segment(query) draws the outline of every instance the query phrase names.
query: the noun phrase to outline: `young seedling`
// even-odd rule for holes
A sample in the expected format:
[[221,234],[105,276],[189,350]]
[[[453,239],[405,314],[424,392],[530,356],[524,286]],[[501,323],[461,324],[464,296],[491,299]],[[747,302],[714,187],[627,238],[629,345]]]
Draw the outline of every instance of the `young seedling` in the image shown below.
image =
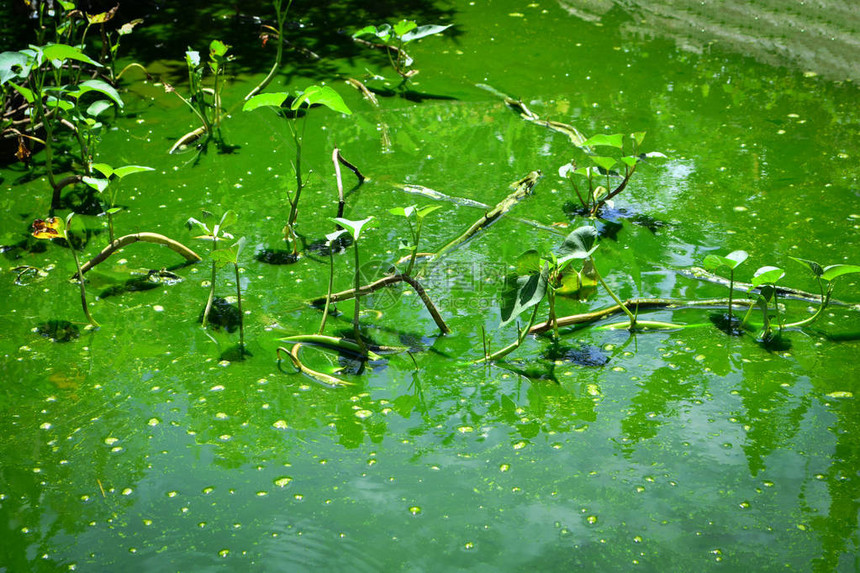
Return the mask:
[[51,217],[45,220],[37,219],[32,223],[32,235],[38,239],[56,239],[61,238],[65,240],[73,257],[77,271],[80,288],[82,307],[88,323],[94,327],[98,327],[99,325],[92,316],[89,309],[86,298],[86,293],[85,282],[77,254],[69,235],[70,226],[74,213],[70,213],[64,221],[55,217]]
[[748,253],[742,250],[738,250],[730,253],[725,256],[710,254],[706,256],[703,263],[705,268],[711,272],[723,267],[728,268],[730,273],[729,298],[727,319],[728,333],[740,333],[743,331],[734,329],[734,318],[732,312],[732,307],[734,287],[734,270],[748,258]]
[[[860,265],[840,264],[823,267],[818,263],[812,260],[790,257],[792,259],[809,269],[817,281],[819,288],[821,298],[819,307],[813,315],[803,320],[796,322],[784,325],[785,328],[803,327],[812,323],[819,318],[831,300],[835,279],[841,276],[849,274],[860,273]],[[822,281],[827,282],[827,287],[825,291]]]
[[[451,25],[430,25],[418,26],[414,21],[402,20],[393,26],[386,23],[379,26],[368,25],[353,34],[353,39],[371,47],[384,49],[395,72],[400,76],[401,80],[398,89],[403,90],[408,80],[417,74],[418,70],[413,68],[413,59],[404,51],[403,46],[415,40],[440,33],[448,29]],[[359,40],[360,36],[373,36],[382,43],[375,43]]]
[[239,348],[240,355],[245,352],[244,332],[244,317],[242,307],[241,287],[239,265],[239,258],[246,244],[246,237],[240,237],[237,242],[229,247],[215,250],[211,253],[214,265],[215,263],[222,265],[229,264],[233,264],[235,273],[236,288],[237,296],[237,305],[239,317],[240,343]]
[[411,236],[411,242],[406,244],[401,243],[401,248],[410,251],[410,256],[405,275],[411,275],[418,252],[418,247],[424,218],[431,213],[442,206],[429,206],[419,209],[416,204],[404,208],[399,207],[388,210],[391,214],[404,217],[408,223]]
[[[189,218],[186,224],[190,227],[195,226],[204,234],[193,238],[213,241],[212,242],[211,252],[213,253],[218,250],[218,240],[234,239],[233,235],[225,231],[226,228],[235,224],[238,219],[238,215],[232,210],[228,210],[223,215],[219,223],[210,228],[207,224],[194,218]],[[202,327],[206,328],[214,299],[216,276],[218,262],[213,255],[212,270],[209,295],[202,319]]]
[[[645,132],[636,132],[629,135],[633,148],[630,154],[624,155],[624,134],[598,134],[577,145],[587,153],[588,159],[595,165],[578,168],[575,160],[559,168],[559,176],[570,181],[581,207],[580,211],[590,217],[595,217],[600,209],[625,189],[640,163],[649,158],[666,158],[661,152],[638,153],[645,136]],[[608,147],[617,149],[623,155],[619,158],[594,154],[590,149],[594,147]],[[621,182],[613,190],[611,180],[613,169],[618,166],[623,166],[624,174]],[[576,178],[584,178],[587,184],[587,189],[580,189]],[[605,176],[605,184],[599,184],[600,175]]]
[[[296,179],[296,190],[288,195],[290,211],[287,223],[284,228],[284,239],[292,248],[292,253],[296,258],[299,252],[298,245],[298,238],[295,231],[301,194],[305,185],[302,172],[302,148],[307,120],[306,116],[312,105],[322,105],[334,111],[348,115],[352,113],[338,93],[330,87],[312,85],[296,96],[290,104],[289,109],[282,106],[291,95],[285,92],[259,94],[252,97],[243,105],[243,111],[250,111],[263,107],[267,107],[273,110],[286,122],[295,146],[295,161],[293,165]],[[302,116],[300,128],[295,128],[289,118]]]
[[122,210],[116,206],[116,200],[118,195],[120,184],[125,177],[132,174],[155,170],[153,168],[145,166],[131,165],[115,168],[103,163],[92,164],[93,170],[99,173],[102,177],[87,176],[83,177],[82,181],[101,194],[106,190],[109,190],[108,197],[108,206],[104,212],[108,217],[109,237],[111,244],[115,239],[113,220],[112,216]]
[[334,272],[334,246],[342,235],[347,232],[345,229],[340,229],[332,233],[326,235],[326,245],[328,248],[330,263],[330,273],[324,311],[320,326],[317,334],[323,335],[329,311],[331,300],[333,286]]
[[209,67],[213,75],[213,88],[205,87],[203,81],[204,69],[199,51],[188,50],[185,55],[185,59],[189,78],[189,97],[185,98],[174,89],[170,84],[164,83],[165,92],[174,93],[188,106],[201,122],[200,126],[181,137],[170,149],[168,153],[173,153],[181,147],[205,135],[209,138],[219,134],[223,111],[221,103],[221,94],[223,87],[226,64],[234,58],[227,55],[230,46],[218,40],[214,40],[210,43],[209,52]]
[[[778,328],[778,333],[781,333],[783,327],[779,309],[776,282],[786,275],[783,269],[773,266],[763,266],[756,271],[751,281],[752,288],[759,289],[760,294],[758,295],[757,304],[762,311],[763,317],[763,324],[761,338],[763,341],[768,342],[774,339],[774,334],[770,322],[770,317],[768,311],[768,306],[771,299],[774,301]],[[753,308],[752,305],[744,318],[741,325],[742,326],[746,323]]]
[[364,227],[368,225],[375,218],[372,216],[362,220],[351,220],[343,218],[331,218],[330,220],[344,228],[353,237],[354,257],[354,283],[355,297],[353,325],[355,340],[363,354],[367,355],[367,348],[360,334],[359,326],[360,304],[360,300],[361,296],[360,291],[360,263],[358,245],[359,238]]

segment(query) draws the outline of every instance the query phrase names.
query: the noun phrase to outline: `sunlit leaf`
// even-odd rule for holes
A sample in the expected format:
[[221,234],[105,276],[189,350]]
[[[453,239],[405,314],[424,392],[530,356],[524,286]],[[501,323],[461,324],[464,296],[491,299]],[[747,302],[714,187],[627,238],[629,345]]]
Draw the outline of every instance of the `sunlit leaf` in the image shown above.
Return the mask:
[[143,19],[135,19],[126,23],[119,28],[117,32],[121,36],[127,35],[131,33],[136,26],[143,23]]
[[404,34],[399,34],[404,43],[410,42],[427,36],[438,34],[451,27],[451,25],[426,25],[422,26],[419,26]]
[[738,250],[732,252],[725,256],[721,256],[712,254],[707,255],[703,261],[704,267],[708,270],[712,271],[724,266],[730,269],[734,269],[748,258],[748,253],[742,250]]
[[28,76],[33,63],[32,58],[21,52],[15,52],[8,51],[0,53],[0,85],[4,84],[11,79],[22,79]]
[[343,218],[328,218],[332,221],[349,231],[355,241],[359,239],[362,229],[372,221],[375,217],[371,216],[362,220],[351,220]]
[[860,266],[848,264],[839,264],[835,265],[831,265],[824,268],[821,278],[829,282],[840,276],[855,273],[860,273]]
[[290,106],[292,110],[297,110],[302,104],[313,105],[323,105],[335,111],[349,115],[352,113],[346,105],[341,97],[335,90],[328,86],[322,86],[312,85],[307,88],[294,100]]
[[230,46],[219,40],[213,40],[210,44],[209,48],[210,50],[210,57],[223,57],[228,51]]
[[95,91],[108,97],[118,105],[121,109],[124,105],[120,96],[116,89],[108,83],[101,80],[92,79],[80,83],[77,90],[69,92],[70,96],[77,98],[88,92]]
[[108,180],[114,173],[113,169],[110,165],[103,163],[95,163],[91,165],[91,168],[103,174]]
[[417,205],[412,205],[407,207],[398,207],[389,209],[389,213],[396,216],[400,216],[408,218],[416,211]]
[[646,133],[647,132],[641,131],[639,132],[635,132],[630,135],[631,139],[632,137],[636,143],[637,146],[640,146],[644,140]]
[[[548,278],[548,266],[544,264],[536,271],[523,275],[516,273],[512,273],[506,276],[501,295],[500,305],[501,319],[500,327],[508,324],[515,319],[524,311],[540,303],[546,293]],[[531,251],[523,254],[528,259],[532,259]],[[531,263],[523,261],[526,266]]]
[[416,29],[417,25],[414,21],[408,20],[402,20],[393,26],[394,34],[398,36],[402,36],[410,31]]
[[605,134],[597,134],[587,139],[582,145],[583,147],[600,146],[609,146],[621,149],[623,145],[623,134],[613,134],[609,135]]
[[440,205],[431,205],[422,208],[417,211],[416,216],[419,221],[423,220],[426,216],[435,211],[443,207]]
[[755,272],[751,281],[752,287],[758,287],[767,284],[774,284],[785,275],[784,270],[780,268],[772,266],[763,266]]
[[616,159],[610,157],[598,156],[591,156],[591,159],[594,163],[605,171],[609,171],[616,163]]
[[559,261],[566,261],[572,259],[585,259],[591,256],[598,247],[596,243],[598,235],[596,228],[586,226],[582,226],[571,232],[566,238],[558,250],[559,257]]
[[277,92],[273,93],[266,93],[255,95],[244,103],[243,107],[243,111],[249,111],[254,110],[260,107],[266,107],[280,108],[289,96],[289,94],[285,92]]
[[87,176],[83,176],[82,181],[87,185],[101,193],[109,186],[109,181],[106,179]]
[[137,173],[151,171],[155,171],[151,167],[135,165],[128,165],[114,169],[113,174],[117,177],[121,179],[129,175]]
[[812,275],[816,277],[820,277],[823,275],[824,271],[820,264],[816,262],[811,260],[788,256],[793,260],[799,263],[811,271]]
[[56,65],[66,60],[71,60],[80,61],[98,67],[103,67],[99,63],[93,60],[76,47],[64,44],[50,44],[42,48],[42,54],[45,59],[53,61]]
[[111,102],[107,100],[97,100],[87,107],[86,114],[92,117],[96,117],[112,106]]

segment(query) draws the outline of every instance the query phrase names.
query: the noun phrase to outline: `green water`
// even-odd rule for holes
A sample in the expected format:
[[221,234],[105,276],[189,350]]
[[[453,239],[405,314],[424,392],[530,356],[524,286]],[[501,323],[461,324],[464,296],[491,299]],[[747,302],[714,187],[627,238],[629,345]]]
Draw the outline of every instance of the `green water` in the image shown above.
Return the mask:
[[[855,84],[825,79],[809,68],[775,67],[718,46],[699,54],[679,49],[671,39],[625,32],[631,18],[614,9],[598,22],[578,18],[553,2],[478,1],[412,9],[456,27],[408,48],[421,72],[411,84],[423,101],[382,96],[377,110],[340,79],[390,71],[381,55],[355,50],[325,30],[349,25],[340,11],[294,6],[306,28],[290,32],[325,58],[316,64],[287,51],[284,72],[268,90],[298,89],[324,80],[344,97],[352,117],[314,108],[308,116],[303,162],[311,170],[297,228],[309,245],[331,231],[338,200],[330,151],[335,145],[371,179],[356,189],[353,175],[345,170],[346,218],[376,217],[379,224],[359,240],[367,278],[397,261],[408,228],[388,208],[435,201],[399,190],[394,184],[411,183],[492,205],[509,194],[508,184],[539,168],[545,176],[509,216],[439,262],[425,286],[454,333],[443,337],[410,288],[363,298],[362,332],[380,344],[409,346],[412,351],[342,373],[350,388],[329,389],[276,360],[279,336],[316,332],[322,314],[302,303],[328,287],[328,258],[309,249],[296,265],[272,265],[255,260],[266,249],[280,250],[294,150],[284,124],[265,110],[242,113],[238,102],[267,71],[273,54],[255,44],[258,27],[247,21],[223,21],[224,39],[245,47],[223,96],[232,114],[223,124],[224,153],[212,142],[204,152],[166,153],[174,141],[197,124],[178,99],[155,83],[160,76],[184,91],[181,59],[187,37],[165,38],[161,53],[149,39],[164,32],[155,15],[129,47],[157,76],[149,82],[132,72],[122,84],[125,109],[102,139],[99,161],[156,168],[123,181],[116,233],[147,231],[165,234],[205,254],[210,247],[184,225],[188,217],[234,209],[240,217],[232,232],[248,239],[241,275],[248,352],[246,361],[221,360],[238,343],[238,332],[204,332],[198,322],[208,294],[209,262],[173,269],[184,281],[147,290],[114,292],[129,279],[183,261],[164,247],[135,243],[88,273],[88,291],[99,330],[85,329],[72,258],[64,246],[29,238],[29,224],[51,208],[40,154],[31,172],[18,163],[0,169],[0,243],[4,244],[0,416],[0,571],[571,570],[616,571],[857,570],[860,449],[857,401],[860,313],[853,307],[831,307],[814,326],[785,333],[786,347],[767,349],[750,336],[730,337],[713,327],[705,310],[649,312],[646,318],[701,326],[668,332],[561,331],[566,357],[549,359],[550,340],[529,337],[505,365],[467,366],[482,355],[482,325],[496,350],[516,337],[514,326],[498,331],[501,278],[523,250],[552,248],[584,219],[570,219],[562,207],[575,196],[556,171],[576,154],[567,137],[524,121],[481,83],[521,98],[537,113],[590,134],[647,131],[644,150],[664,152],[669,158],[641,168],[614,205],[624,212],[616,238],[603,237],[595,255],[598,268],[620,297],[725,297],[725,288],[677,274],[712,253],[744,249],[751,257],[737,274],[745,282],[763,264],[784,267],[787,285],[815,292],[816,284],[789,255],[829,263],[858,263],[860,121]],[[443,208],[428,217],[421,239],[426,250],[439,248],[481,216],[483,210],[439,201]],[[76,216],[88,229],[82,257],[89,260],[108,243],[106,221],[92,210]],[[584,313],[613,303],[604,291],[587,302],[560,299],[559,314]],[[78,337],[58,343],[37,332],[48,321],[72,321]],[[335,290],[352,286],[352,252],[335,256]],[[352,301],[340,305],[326,332],[351,331]],[[306,349],[303,359],[328,373],[338,364],[331,354]],[[836,298],[860,301],[858,283],[849,276],[838,279]],[[218,272],[217,295],[235,295],[233,269]],[[790,321],[809,316],[808,302],[787,301]],[[64,195],[81,212],[84,190],[67,188]],[[630,221],[638,213],[663,223],[653,230]],[[14,282],[20,264],[47,271]],[[514,216],[553,226],[559,234],[514,220]],[[361,24],[387,18],[367,11]],[[570,354],[601,364],[582,366]],[[202,51],[212,36],[192,44]]]

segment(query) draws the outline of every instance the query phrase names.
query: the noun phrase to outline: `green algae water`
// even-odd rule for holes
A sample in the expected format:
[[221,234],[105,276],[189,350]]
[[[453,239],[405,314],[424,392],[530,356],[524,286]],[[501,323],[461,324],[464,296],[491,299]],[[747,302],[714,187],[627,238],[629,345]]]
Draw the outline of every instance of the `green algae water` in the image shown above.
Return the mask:
[[[163,245],[131,244],[87,273],[87,293],[98,330],[86,327],[68,247],[30,237],[32,220],[47,217],[52,203],[42,153],[0,169],[0,242],[3,246],[0,423],[0,570],[5,571],[521,571],[699,571],[857,571],[859,482],[860,285],[854,275],[837,278],[833,305],[811,326],[786,330],[779,346],[765,346],[750,334],[730,337],[710,323],[714,310],[642,310],[639,318],[687,325],[680,329],[634,333],[600,328],[562,328],[560,342],[531,336],[502,363],[482,365],[484,328],[493,351],[517,338],[514,324],[500,330],[499,300],[505,276],[525,249],[552,250],[577,226],[600,226],[596,266],[619,297],[725,298],[727,288],[681,274],[713,253],[749,252],[735,278],[748,283],[755,269],[771,264],[787,270],[780,284],[818,293],[814,278],[789,256],[832,264],[860,264],[858,62],[832,46],[855,46],[858,32],[838,1],[814,14],[760,3],[761,39],[745,15],[642,3],[461,0],[383,13],[358,3],[292,5],[288,40],[316,55],[286,49],[283,68],[266,91],[291,91],[325,83],[343,96],[352,116],[317,107],[306,113],[302,162],[306,180],[296,229],[305,248],[298,262],[281,265],[295,150],[287,122],[266,109],[242,112],[242,99],[270,68],[275,50],[260,45],[258,16],[272,23],[271,6],[150,5],[120,53],[146,66],[153,79],[131,70],[119,83],[125,109],[107,121],[96,161],[153,168],[121,182],[114,219],[117,235],[154,231],[187,245],[205,258],[191,265]],[[464,230],[512,191],[508,185],[540,169],[535,191],[498,222],[443,258],[421,280],[453,333],[443,336],[413,288],[400,286],[362,298],[361,328],[368,341],[410,350],[365,363],[306,346],[301,357],[310,366],[350,383],[334,389],[300,373],[277,350],[285,336],[317,332],[322,312],[304,303],[329,287],[329,255],[315,247],[333,230],[339,202],[331,151],[336,147],[369,178],[363,185],[342,167],[346,219],[376,218],[359,240],[363,284],[380,277],[406,253],[398,244],[410,236],[406,220],[388,213],[395,207],[440,205],[424,222],[419,250],[434,252]],[[580,154],[564,134],[525,120],[497,94],[518,98],[541,118],[574,126],[585,135],[648,132],[641,149],[667,155],[642,166],[600,220],[576,215],[576,194],[558,169]],[[230,209],[239,215],[229,232],[248,241],[239,261],[247,355],[237,360],[238,330],[200,328],[211,279],[210,246],[185,221]],[[186,94],[185,46],[204,51],[216,37],[232,45],[221,139],[168,154],[175,141],[199,124],[165,83]],[[345,31],[405,17],[454,27],[406,46],[419,71],[400,98],[386,54],[354,45]],[[57,217],[74,210],[82,261],[91,259],[108,244],[107,221],[87,187],[71,186]],[[602,289],[585,302],[558,297],[559,316],[586,312],[614,304]],[[334,255],[334,291],[352,288],[353,247]],[[326,333],[351,335],[353,301],[336,303]],[[234,301],[236,276],[231,264],[217,270],[215,295]],[[789,322],[811,316],[815,303],[782,299]],[[769,50],[765,33],[799,39],[797,54]],[[343,80],[360,78],[379,93],[376,107]],[[446,201],[404,191],[403,184],[422,186],[462,200]],[[810,21],[808,32],[792,27],[798,18]]]

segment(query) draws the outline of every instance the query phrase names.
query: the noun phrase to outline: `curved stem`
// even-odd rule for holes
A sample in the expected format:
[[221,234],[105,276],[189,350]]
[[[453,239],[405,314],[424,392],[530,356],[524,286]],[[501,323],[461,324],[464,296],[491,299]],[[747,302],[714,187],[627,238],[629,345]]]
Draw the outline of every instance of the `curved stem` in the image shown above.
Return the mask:
[[66,238],[78,272],[76,276],[79,277],[79,282],[81,295],[81,299],[83,310],[88,321],[93,327],[98,327],[99,325],[92,316],[87,303],[85,285],[84,279],[82,275],[80,263],[75,250],[67,233],[65,238]]
[[527,327],[519,331],[516,341],[494,353],[488,356],[486,355],[482,358],[474,362],[475,364],[497,360],[516,350],[523,342],[532,329],[540,304],[536,304],[534,310],[527,326]]
[[[367,348],[360,335],[359,324],[360,302],[361,294],[356,294],[354,297],[355,302],[354,307],[354,314],[353,323],[354,335],[359,346],[363,354],[367,354]],[[354,290],[358,293],[360,286],[360,282],[358,241],[356,237],[353,243],[354,249],[354,259],[355,263],[354,280]]]
[[126,235],[113,241],[92,259],[80,267],[79,271],[73,278],[81,277],[85,273],[106,259],[118,250],[130,244],[137,242],[146,242],[164,245],[168,247],[182,256],[189,262],[196,262],[201,260],[201,257],[193,251],[180,243],[165,236],[154,233],[142,232],[133,234]]
[[629,326],[630,330],[634,330],[636,323],[636,318],[605,282],[595,265],[594,272],[598,280],[604,288],[621,308],[631,321]]
[[294,345],[290,352],[284,347],[279,347],[276,352],[279,360],[281,359],[281,352],[287,353],[296,369],[300,372],[313,378],[327,387],[334,388],[352,385],[352,384],[330,375],[313,370],[302,363],[299,357],[299,352],[302,347],[301,342]]

